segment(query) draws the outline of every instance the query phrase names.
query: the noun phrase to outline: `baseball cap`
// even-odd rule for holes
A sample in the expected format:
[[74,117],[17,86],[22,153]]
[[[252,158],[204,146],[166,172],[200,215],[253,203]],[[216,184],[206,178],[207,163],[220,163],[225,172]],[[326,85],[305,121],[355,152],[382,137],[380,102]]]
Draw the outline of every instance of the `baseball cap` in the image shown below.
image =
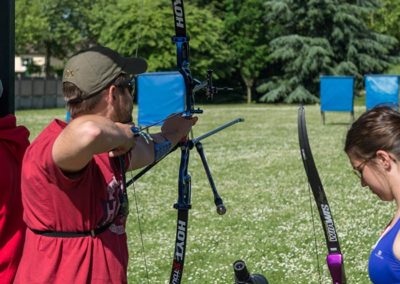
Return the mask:
[[[121,56],[119,53],[109,48],[98,45],[82,51],[81,51],[70,58],[66,64],[63,75],[63,82],[71,82],[85,93],[84,97],[79,98],[83,100],[107,87],[118,75],[123,74],[133,75],[145,72],[147,68],[147,64],[145,60],[141,58],[132,57],[130,58]],[[75,100],[77,98],[71,98],[71,100]]]

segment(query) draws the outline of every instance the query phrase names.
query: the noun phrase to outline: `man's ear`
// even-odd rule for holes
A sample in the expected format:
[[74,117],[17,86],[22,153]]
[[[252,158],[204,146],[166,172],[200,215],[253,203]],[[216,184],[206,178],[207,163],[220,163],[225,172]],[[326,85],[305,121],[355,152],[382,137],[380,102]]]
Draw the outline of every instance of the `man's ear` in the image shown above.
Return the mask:
[[384,168],[384,169],[389,170],[391,169],[391,163],[393,159],[392,158],[388,152],[384,150],[379,150],[376,152],[376,156],[379,162]]
[[116,86],[112,85],[105,90],[107,93],[107,101],[110,102],[114,102],[117,98],[117,94],[118,90],[117,90]]

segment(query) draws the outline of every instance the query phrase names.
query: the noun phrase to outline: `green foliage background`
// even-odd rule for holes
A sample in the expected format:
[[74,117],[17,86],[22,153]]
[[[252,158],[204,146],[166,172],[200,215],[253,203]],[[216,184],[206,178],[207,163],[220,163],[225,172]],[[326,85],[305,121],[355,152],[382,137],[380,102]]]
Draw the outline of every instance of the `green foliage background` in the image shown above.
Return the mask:
[[268,13],[268,26],[281,26],[281,34],[270,42],[271,51],[269,58],[279,72],[273,72],[272,78],[267,78],[265,83],[258,86],[258,91],[265,94],[259,100],[269,102],[283,101],[288,103],[299,102],[317,102],[319,95],[319,76],[324,75],[355,75],[357,88],[361,89],[364,74],[379,74],[385,72],[391,64],[398,62],[398,41],[393,37],[376,32],[368,26],[368,18],[377,10],[375,1],[345,1],[329,0],[297,1],[285,0],[283,1],[267,1]]
[[[213,69],[216,85],[234,87],[234,92],[220,94],[216,101],[251,101],[280,103],[317,102],[319,97],[319,75],[351,75],[357,78],[357,92],[362,89],[362,79],[365,74],[383,73],[399,62],[399,36],[397,25],[400,13],[400,5],[394,0],[360,0],[356,1],[342,0],[244,0],[202,1],[185,1],[186,19],[191,48],[191,67],[194,77],[204,80],[207,69]],[[45,54],[48,64],[53,56],[64,61],[75,52],[95,44],[102,44],[113,48],[127,56],[136,55],[146,58],[149,63],[149,71],[175,70],[176,52],[170,38],[174,34],[171,1],[161,0],[96,0],[16,0],[16,54],[33,53]],[[54,70],[49,63],[46,69],[47,77],[62,70]]]
[[[307,180],[300,156],[297,133],[297,105],[225,105],[213,106],[207,105],[194,130],[196,137],[234,118],[243,117],[244,121],[202,141],[215,182],[228,211],[224,216],[217,215],[208,182],[197,153],[192,151],[190,165],[192,180],[192,207],[189,219],[187,255],[183,283],[208,284],[220,284],[233,283],[232,263],[239,258],[245,260],[251,273],[263,273],[271,283],[283,284],[290,283],[330,283],[330,277],[325,262],[327,251],[321,225],[313,198],[309,192]],[[366,188],[362,188],[359,181],[353,174],[347,158],[343,151],[344,138],[350,122],[350,113],[326,113],[326,125],[322,125],[318,104],[306,106],[306,119],[309,138],[315,161],[330,204],[343,252],[348,283],[368,283],[367,263],[371,248],[394,213],[393,204],[383,203]],[[130,283],[147,283],[135,205],[137,199],[149,278],[148,283],[168,283],[172,260],[176,221],[176,210],[172,208],[177,198],[177,178],[180,154],[176,151],[135,183],[135,190],[130,188],[130,213],[127,230],[130,254],[128,275]],[[61,108],[56,110],[17,111],[18,123],[26,125],[31,131],[31,139],[35,138],[41,129],[54,117],[63,118],[66,114]],[[355,106],[356,118],[365,110],[365,106]],[[312,218],[310,203],[314,213]],[[313,226],[313,219],[315,224],[315,237]]]

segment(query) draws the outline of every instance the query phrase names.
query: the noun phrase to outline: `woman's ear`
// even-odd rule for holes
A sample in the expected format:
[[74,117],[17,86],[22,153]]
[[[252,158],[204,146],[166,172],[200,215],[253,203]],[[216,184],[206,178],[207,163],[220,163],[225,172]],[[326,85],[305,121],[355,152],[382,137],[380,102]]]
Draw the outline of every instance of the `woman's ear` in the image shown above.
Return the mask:
[[385,170],[390,170],[391,168],[391,161],[393,160],[388,152],[383,150],[378,150],[376,153],[377,160],[378,160],[380,164],[384,167]]

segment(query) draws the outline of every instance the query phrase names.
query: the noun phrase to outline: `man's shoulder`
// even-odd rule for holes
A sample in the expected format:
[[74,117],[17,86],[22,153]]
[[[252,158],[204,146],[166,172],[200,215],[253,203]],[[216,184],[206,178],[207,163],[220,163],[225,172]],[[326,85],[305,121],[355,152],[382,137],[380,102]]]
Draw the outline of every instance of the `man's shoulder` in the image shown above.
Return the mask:
[[29,156],[41,157],[44,153],[45,151],[50,150],[51,150],[52,147],[51,147],[55,140],[61,132],[63,128],[60,128],[56,122],[56,120],[54,120],[48,124],[39,134],[36,138],[34,138],[32,142],[27,149],[26,154],[26,155],[29,154]]
[[58,136],[66,125],[66,123],[61,121],[57,119],[55,119],[49,123],[39,134],[33,141],[31,145],[34,144],[41,143],[41,142],[50,138],[50,140],[53,136],[54,138]]

